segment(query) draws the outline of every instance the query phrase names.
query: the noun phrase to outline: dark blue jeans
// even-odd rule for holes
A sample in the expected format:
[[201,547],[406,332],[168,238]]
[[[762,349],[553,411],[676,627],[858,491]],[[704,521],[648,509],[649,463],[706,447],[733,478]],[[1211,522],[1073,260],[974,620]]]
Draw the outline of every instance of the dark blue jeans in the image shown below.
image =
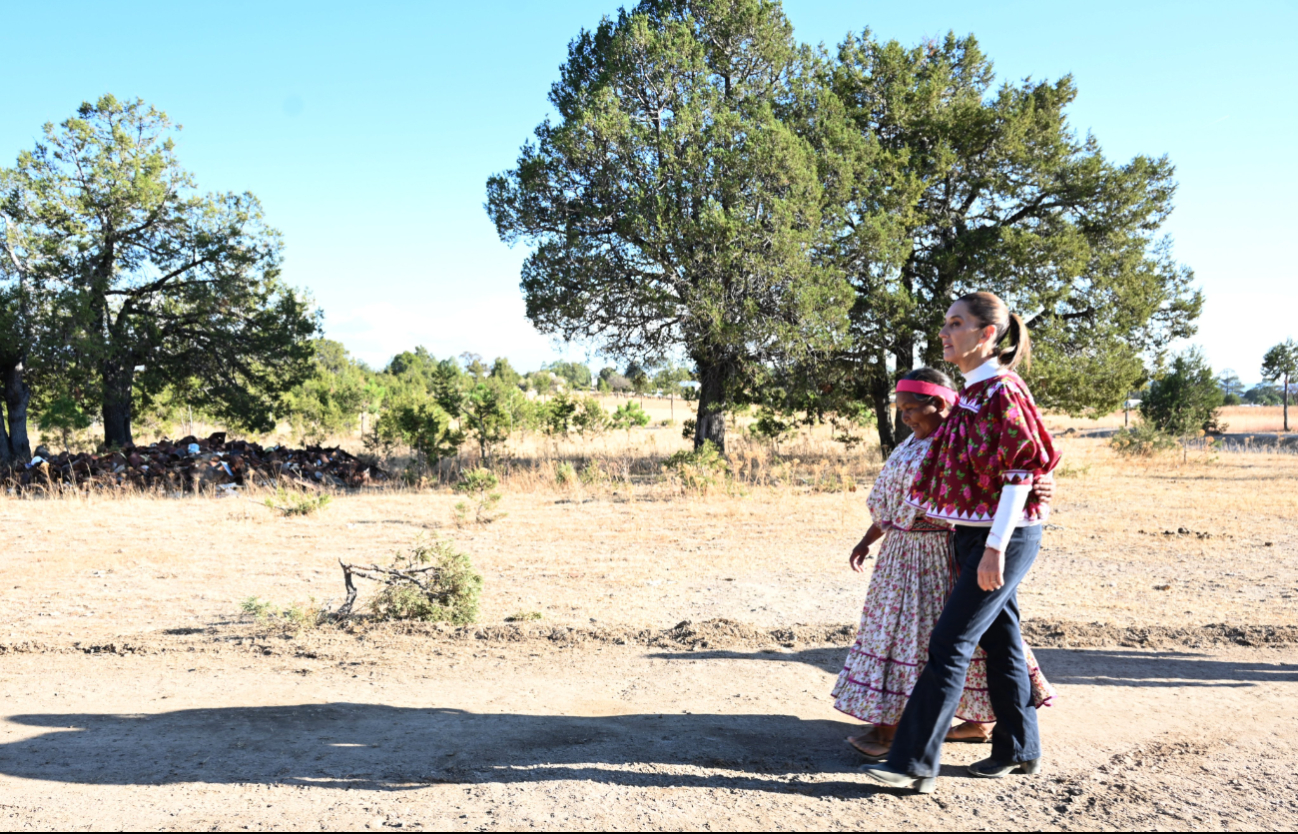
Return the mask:
[[1040,757],[1040,741],[1027,664],[1022,642],[1016,591],[1034,562],[1040,546],[1042,532],[1039,526],[1016,528],[1005,551],[1004,586],[992,592],[984,591],[978,587],[977,570],[985,548],[988,529],[956,526],[952,546],[961,572],[931,636],[928,658],[900,720],[887,762],[889,770],[924,777],[938,775],[941,748],[962,695],[968,667],[978,644],[985,650],[988,694],[997,719],[992,736],[992,759],[1006,763],[1029,761]]

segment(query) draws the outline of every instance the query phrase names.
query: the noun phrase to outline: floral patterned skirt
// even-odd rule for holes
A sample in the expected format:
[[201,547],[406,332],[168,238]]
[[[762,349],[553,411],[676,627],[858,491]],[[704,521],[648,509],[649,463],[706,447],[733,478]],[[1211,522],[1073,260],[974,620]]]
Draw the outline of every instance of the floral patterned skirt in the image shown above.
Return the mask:
[[[872,724],[897,725],[927,656],[929,639],[955,581],[946,533],[893,532],[886,534],[869,586],[857,636],[832,693],[838,710]],[[962,720],[989,724],[996,720],[987,692],[984,651],[978,647],[971,663],[956,716]],[[1041,672],[1030,648],[1025,644],[1034,707],[1048,703],[1056,695]]]

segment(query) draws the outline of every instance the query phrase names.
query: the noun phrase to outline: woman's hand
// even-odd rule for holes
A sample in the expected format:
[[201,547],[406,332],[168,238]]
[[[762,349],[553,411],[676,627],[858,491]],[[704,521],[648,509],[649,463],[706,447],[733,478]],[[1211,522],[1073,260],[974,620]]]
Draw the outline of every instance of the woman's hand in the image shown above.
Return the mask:
[[1053,500],[1055,483],[1052,472],[1035,476],[1032,492],[1037,501],[1042,504],[1050,504]]
[[864,572],[863,562],[870,558],[870,552],[871,543],[868,542],[868,538],[864,538],[852,549],[849,559],[849,565],[854,572],[860,573]]
[[852,550],[849,559],[849,564],[854,572],[864,573],[863,562],[870,557],[870,549],[873,544],[883,537],[884,531],[876,524],[872,524],[862,539]]
[[993,591],[1000,588],[1004,585],[1004,556],[1003,552],[987,546],[978,567],[978,579],[979,587],[985,591]]

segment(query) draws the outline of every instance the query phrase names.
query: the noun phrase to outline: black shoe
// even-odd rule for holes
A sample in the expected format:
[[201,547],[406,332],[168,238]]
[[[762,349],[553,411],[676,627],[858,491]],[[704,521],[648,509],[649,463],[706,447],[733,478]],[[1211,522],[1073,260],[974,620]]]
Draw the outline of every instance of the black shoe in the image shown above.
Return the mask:
[[936,782],[935,777],[921,777],[893,772],[882,765],[868,764],[861,767],[862,772],[879,782],[889,787],[901,789],[909,789],[918,794],[929,794],[935,792]]
[[1038,773],[1041,768],[1041,758],[1023,762],[1004,763],[991,758],[987,758],[968,766],[967,770],[973,776],[983,778],[1002,778],[1012,773],[1030,775]]

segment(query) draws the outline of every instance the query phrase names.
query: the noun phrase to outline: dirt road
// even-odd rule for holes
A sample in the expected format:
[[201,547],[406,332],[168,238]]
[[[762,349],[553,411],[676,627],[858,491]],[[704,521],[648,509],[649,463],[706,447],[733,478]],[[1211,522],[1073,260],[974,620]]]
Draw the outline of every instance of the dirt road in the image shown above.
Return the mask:
[[0,820],[14,829],[385,829],[604,829],[1150,828],[1291,829],[1298,805],[1298,649],[1267,647],[1038,649],[1038,656],[1061,693],[1058,703],[1042,712],[1048,767],[1044,775],[989,782],[965,777],[959,767],[986,754],[983,745],[949,745],[936,796],[897,796],[869,784],[842,740],[853,726],[826,698],[844,649],[796,642],[791,649],[752,637],[719,641],[726,647],[620,645],[613,640],[560,641],[490,632],[486,638],[324,631],[293,638],[231,627],[100,646],[9,644],[0,658]]
[[[241,499],[0,501],[0,820],[6,828],[253,829],[463,829],[1042,828],[1293,829],[1298,818],[1298,532],[1298,458],[1230,455],[1197,463],[1117,461],[1095,441],[1069,441],[1069,466],[1042,555],[1020,594],[1031,642],[1061,697],[1043,716],[1048,767],[1042,776],[987,783],[963,777],[959,766],[986,755],[985,746],[949,746],[938,794],[928,798],[894,796],[866,783],[843,739],[855,725],[832,710],[829,694],[869,580],[846,569],[846,553],[868,524],[863,492],[827,494],[791,487],[698,499],[618,486],[587,494],[546,488],[506,493],[504,518],[490,525],[456,527],[448,493],[378,493],[341,497],[317,517],[288,519]],[[452,537],[485,576],[479,638],[439,628],[343,633],[327,626],[295,637],[238,621],[239,601],[255,595],[281,606],[340,598],[339,561],[379,560],[421,535]],[[516,614],[542,616],[522,631],[504,623]]]

